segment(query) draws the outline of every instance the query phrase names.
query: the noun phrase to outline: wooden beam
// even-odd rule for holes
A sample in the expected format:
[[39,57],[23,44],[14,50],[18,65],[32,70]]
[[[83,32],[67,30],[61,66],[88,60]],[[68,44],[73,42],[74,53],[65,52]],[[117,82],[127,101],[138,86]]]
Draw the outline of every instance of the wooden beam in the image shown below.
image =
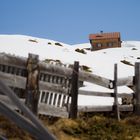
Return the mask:
[[26,69],[26,66],[27,58],[23,57],[19,56],[21,57],[17,56],[16,56],[4,53],[0,53],[0,64],[12,66],[24,69]]
[[[113,81],[109,79],[99,76],[95,74],[90,73],[82,71],[79,71],[79,80],[81,81],[85,81],[100,85],[101,86],[109,88],[113,88],[113,83],[112,83]],[[45,62],[39,62],[40,72],[45,73],[50,73],[62,76],[70,77],[72,74],[72,69],[54,65],[43,63]],[[0,64],[6,65],[13,66],[24,69],[25,71],[26,67],[26,64],[27,58],[21,57],[19,57],[11,55],[0,53]]]
[[[78,112],[104,112],[113,111],[113,106],[112,105],[108,106],[110,105],[106,106],[108,105],[104,106],[97,106],[93,105],[95,106],[78,106]],[[127,111],[125,112],[129,111],[133,111],[133,105],[120,105],[119,108],[120,111]]]
[[44,103],[39,103],[38,111],[38,115],[39,114],[50,116],[59,117],[64,118],[68,118],[68,113],[67,108],[61,107],[57,107],[50,105],[48,105]]
[[39,84],[40,90],[50,91],[63,94],[68,94],[68,90],[70,89],[63,87],[63,85],[55,84],[47,82],[40,81]]
[[[66,108],[62,107],[64,108],[61,108],[45,104],[46,103],[41,103],[39,104],[38,113],[41,114],[46,115],[50,115],[59,117],[66,118],[68,117],[68,113]],[[95,106],[91,105],[89,106],[78,106],[78,112],[104,112],[113,111],[113,106],[111,105],[100,106],[94,105]],[[0,95],[0,100],[7,103],[8,106],[12,109],[18,109],[9,99],[8,97],[4,95]],[[132,113],[133,109],[133,105],[119,105],[119,110],[123,112],[127,112],[131,111]],[[23,101],[25,100],[21,99],[22,102],[25,102]]]
[[[79,95],[85,95],[92,96],[96,96],[109,97],[114,97],[114,93],[112,92],[108,93],[110,92],[104,92],[92,91],[80,90],[82,89],[79,90]],[[135,93],[119,93],[118,96],[119,98],[126,97],[133,97],[133,94]]]
[[139,115],[140,117],[140,63],[138,62],[136,62],[135,65],[135,76],[134,80],[135,78],[134,84],[135,82],[135,110],[134,110],[136,115]]
[[77,113],[78,109],[77,105],[78,107],[78,88],[79,88],[78,84],[79,70],[79,62],[75,61],[74,64],[73,72],[72,76],[71,85],[71,89],[70,93],[71,97],[71,102],[69,116],[70,118],[75,119],[77,118]]
[[20,89],[25,89],[26,85],[26,78],[21,76],[11,74],[2,72],[0,72],[0,79],[7,85],[13,87],[22,88]]
[[[0,79],[7,85],[11,87],[15,87],[23,89],[25,89],[26,85],[26,78],[21,76],[9,74],[9,73],[0,72]],[[69,89],[66,89],[61,85],[51,83],[42,81],[40,81],[39,84],[40,90],[45,90],[49,91],[56,92],[64,94],[67,94],[68,92],[67,90]]]
[[79,80],[88,82],[96,84],[107,88],[112,89],[113,87],[113,81],[104,77],[96,75],[96,74],[89,73],[87,72],[79,71]]
[[114,67],[114,110],[116,117],[118,120],[119,122],[120,120],[120,114],[119,109],[118,96],[118,91],[117,87],[118,77],[118,71],[117,64],[115,64]]
[[37,115],[38,109],[39,92],[39,75],[40,73],[39,66],[38,62],[39,64],[39,57],[38,55],[30,54],[29,55],[27,62],[27,69],[28,75],[27,73],[26,89],[26,98],[25,103],[30,110],[36,115]]
[[[108,88],[113,88],[113,81],[109,79],[102,77],[92,73],[86,72],[79,70],[79,80],[81,81],[85,81],[100,85],[101,86]],[[64,76],[71,77],[72,73],[72,69],[71,68],[67,68],[53,65],[48,64],[41,62],[40,64],[40,68],[42,73],[48,72],[50,73],[54,72],[52,73],[57,73],[59,75]]]
[[[0,80],[1,78],[3,82],[4,80],[4,84],[5,82],[8,86],[15,87],[23,89],[25,89],[26,85],[26,78],[18,75],[13,75],[8,73],[0,72]],[[66,90],[69,90],[62,87],[64,86],[57,84],[55,84],[43,81],[40,81],[39,84],[40,90],[45,90],[59,93],[66,94],[69,92]],[[112,91],[112,93],[106,92],[90,91],[81,90],[80,88],[79,93],[80,95],[84,95],[97,96],[112,97],[114,96],[113,93]],[[120,93],[119,92],[118,97],[133,97],[133,94],[135,93]]]

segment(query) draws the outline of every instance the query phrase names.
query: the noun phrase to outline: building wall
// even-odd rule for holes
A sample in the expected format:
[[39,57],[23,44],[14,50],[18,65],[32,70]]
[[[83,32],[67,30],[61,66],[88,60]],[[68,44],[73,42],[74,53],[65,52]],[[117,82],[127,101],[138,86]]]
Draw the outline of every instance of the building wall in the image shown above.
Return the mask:
[[98,39],[94,40],[90,40],[91,46],[92,46],[92,50],[98,50],[108,48],[112,48],[121,47],[121,43],[120,39],[116,38],[112,38],[108,39],[100,39],[96,40]]

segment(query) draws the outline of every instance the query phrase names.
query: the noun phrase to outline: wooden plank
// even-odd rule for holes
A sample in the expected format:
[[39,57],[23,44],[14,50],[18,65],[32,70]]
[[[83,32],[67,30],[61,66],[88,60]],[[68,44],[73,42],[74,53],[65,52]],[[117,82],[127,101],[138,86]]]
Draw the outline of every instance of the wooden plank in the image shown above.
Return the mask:
[[54,106],[53,105],[54,97],[53,99],[54,95],[54,92],[51,93],[50,105]]
[[118,96],[118,90],[117,86],[118,80],[118,71],[117,64],[115,64],[114,67],[114,106],[113,106],[116,117],[118,120],[119,122],[120,120],[120,114],[119,109]]
[[54,95],[53,105],[54,107],[56,103],[56,99],[57,95],[55,92]]
[[50,95],[50,98],[49,105],[52,105],[53,95],[53,91]]
[[[67,108],[65,107],[61,108],[48,105],[45,103],[41,103],[39,104],[38,113],[41,114],[46,115],[50,115],[52,114],[53,116],[57,115],[55,116],[67,118],[68,116]],[[78,106],[78,112],[102,112],[113,111],[113,107],[112,105],[108,106],[99,106],[93,105],[95,106]],[[15,110],[19,109],[13,104],[8,97],[4,95],[0,95],[0,100],[1,100],[6,103],[7,103],[7,105],[12,109],[17,109]],[[119,105],[119,110],[122,111],[127,111],[125,112],[131,111],[132,113],[133,109],[133,105]],[[26,100],[23,99],[19,99],[23,102]]]
[[[109,92],[111,93],[107,92],[104,92],[92,91],[80,90],[82,89],[79,90],[79,95],[85,95],[92,96],[96,96],[109,97],[114,97],[114,93],[112,92],[113,93]],[[119,98],[126,97],[131,97],[132,98],[134,94],[135,93],[119,93],[118,96]]]
[[64,95],[62,93],[60,101],[60,107],[62,107],[63,103],[63,99]]
[[55,92],[63,94],[68,94],[68,89],[65,88],[61,85],[51,83],[47,82],[40,81],[39,83],[40,89],[41,90],[43,90]]
[[[97,84],[101,86],[103,86],[109,88],[113,88],[113,81],[109,79],[93,74],[87,72],[81,71],[79,71],[79,80],[81,81],[85,81]],[[42,73],[46,73],[46,71],[50,73],[54,73],[59,75],[57,76],[62,76],[71,77],[72,73],[72,69],[70,68],[63,67],[54,65],[52,65],[41,62],[40,64],[40,68]]]
[[58,99],[57,106],[60,107],[60,106],[61,94],[59,94]]
[[41,103],[42,98],[43,94],[43,91],[40,91],[39,97],[39,101],[37,102]]
[[25,103],[28,108],[29,108],[36,116],[38,112],[38,108],[39,92],[39,78],[40,72],[39,68],[40,70],[39,65],[39,56],[34,54],[30,54],[29,52],[27,62],[27,75],[26,86],[26,90],[25,90],[26,92],[25,101],[26,99]]
[[98,96],[109,97],[113,97],[114,96],[112,91],[112,93],[106,92],[90,91],[82,90],[80,88],[79,92],[79,95],[83,95],[94,96]]
[[64,118],[68,118],[68,113],[66,108],[64,107],[59,108],[61,107],[57,107],[49,105],[42,103],[39,104],[38,113],[41,114],[51,116],[60,117]]
[[107,88],[112,89],[113,87],[113,81],[109,79],[99,76],[95,74],[92,74],[87,72],[79,71],[79,80],[88,82],[96,84]]
[[[16,75],[13,75],[8,73],[0,72],[0,79],[9,86],[13,87],[22,88],[20,89],[25,89],[26,85],[26,79],[27,78]],[[41,90],[46,90],[55,92],[67,94],[68,90],[69,89],[66,89],[62,86],[60,85],[47,82],[40,81],[39,83],[40,89]]]
[[50,101],[51,92],[48,92],[47,105],[49,105]]
[[57,107],[58,106],[58,102],[59,94],[56,94],[56,99],[55,106]]
[[27,58],[23,57],[16,56],[4,53],[0,53],[0,64],[11,66],[20,68],[25,69],[26,69],[26,66]]
[[135,114],[140,116],[140,63],[138,62],[136,62],[135,65],[135,83],[134,81],[135,85]]
[[[19,68],[25,69],[26,68],[26,64],[27,58],[14,56],[12,55],[1,53],[0,54],[0,64],[2,64],[12,66]],[[44,63],[45,62],[40,62],[40,66],[41,72],[46,73],[46,72],[52,74],[54,74],[60,76],[69,76],[67,77],[71,76],[72,72],[72,70],[73,69],[69,68],[58,66],[53,65]],[[110,87],[110,86],[112,82],[111,80],[101,77],[96,75],[81,71],[79,71],[79,80],[85,81],[101,85],[105,87]],[[118,86],[127,85],[133,85],[133,77],[129,76],[131,77],[123,78],[118,79]]]
[[77,113],[78,109],[77,105],[78,107],[78,88],[79,88],[78,84],[79,72],[79,63],[80,62],[76,61],[75,60],[74,65],[72,77],[71,84],[71,93],[70,91],[71,98],[71,102],[69,116],[70,118],[75,119],[77,118]]
[[[53,74],[57,76],[62,76],[71,77],[72,73],[72,69],[70,68],[63,67],[55,65],[47,64],[43,62],[39,62],[40,72],[45,74],[50,73],[51,75]],[[82,71],[79,71],[79,80],[81,81],[85,81],[100,85],[101,86],[109,88],[113,88],[113,85],[112,80],[102,77],[97,75]],[[26,64],[27,58],[14,56],[0,53],[0,64],[5,64],[10,66],[14,66],[18,68],[26,69]]]
[[47,101],[47,97],[48,93],[44,91],[40,91],[42,92],[41,102],[42,102],[46,103]]
[[0,72],[0,78],[3,82],[9,86],[16,87],[20,88],[25,89],[26,85],[26,78],[24,77],[19,76],[10,74],[8,73]]
[[[111,106],[78,106],[78,112],[104,112],[113,111],[113,106],[109,105]],[[119,110],[122,111],[127,111],[125,112],[130,111],[132,112],[133,110],[133,105],[119,105]]]
[[[113,88],[113,81],[109,79],[103,77],[90,73],[82,71],[79,71],[79,80],[81,81],[85,81],[100,85],[101,86],[109,88]],[[41,71],[41,72],[45,73],[46,71],[51,73],[54,72],[52,73],[57,73],[59,77],[60,76],[64,76],[71,77],[72,73],[72,69],[71,68],[67,68],[58,66],[51,65],[40,63]]]

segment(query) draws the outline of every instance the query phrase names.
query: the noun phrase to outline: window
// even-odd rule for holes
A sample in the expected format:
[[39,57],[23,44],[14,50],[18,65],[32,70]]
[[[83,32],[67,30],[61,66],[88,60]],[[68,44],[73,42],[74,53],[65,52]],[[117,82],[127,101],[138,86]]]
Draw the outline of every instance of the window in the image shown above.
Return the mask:
[[112,47],[113,46],[113,42],[111,42],[107,43],[108,48],[109,47]]
[[97,43],[96,46],[98,47],[102,47],[102,44],[101,43]]

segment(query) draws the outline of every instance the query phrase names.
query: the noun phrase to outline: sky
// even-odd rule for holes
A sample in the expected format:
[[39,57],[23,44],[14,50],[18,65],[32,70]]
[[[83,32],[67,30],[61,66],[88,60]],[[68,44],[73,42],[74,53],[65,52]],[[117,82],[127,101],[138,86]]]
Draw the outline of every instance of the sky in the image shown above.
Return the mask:
[[51,39],[69,44],[76,44],[85,43],[89,42],[88,36],[92,33],[98,33],[102,30],[104,32],[121,32],[121,40],[136,40],[136,41],[140,40],[140,15],[139,17],[140,11],[140,0],[0,0],[0,34],[15,34],[28,35],[36,37]]

